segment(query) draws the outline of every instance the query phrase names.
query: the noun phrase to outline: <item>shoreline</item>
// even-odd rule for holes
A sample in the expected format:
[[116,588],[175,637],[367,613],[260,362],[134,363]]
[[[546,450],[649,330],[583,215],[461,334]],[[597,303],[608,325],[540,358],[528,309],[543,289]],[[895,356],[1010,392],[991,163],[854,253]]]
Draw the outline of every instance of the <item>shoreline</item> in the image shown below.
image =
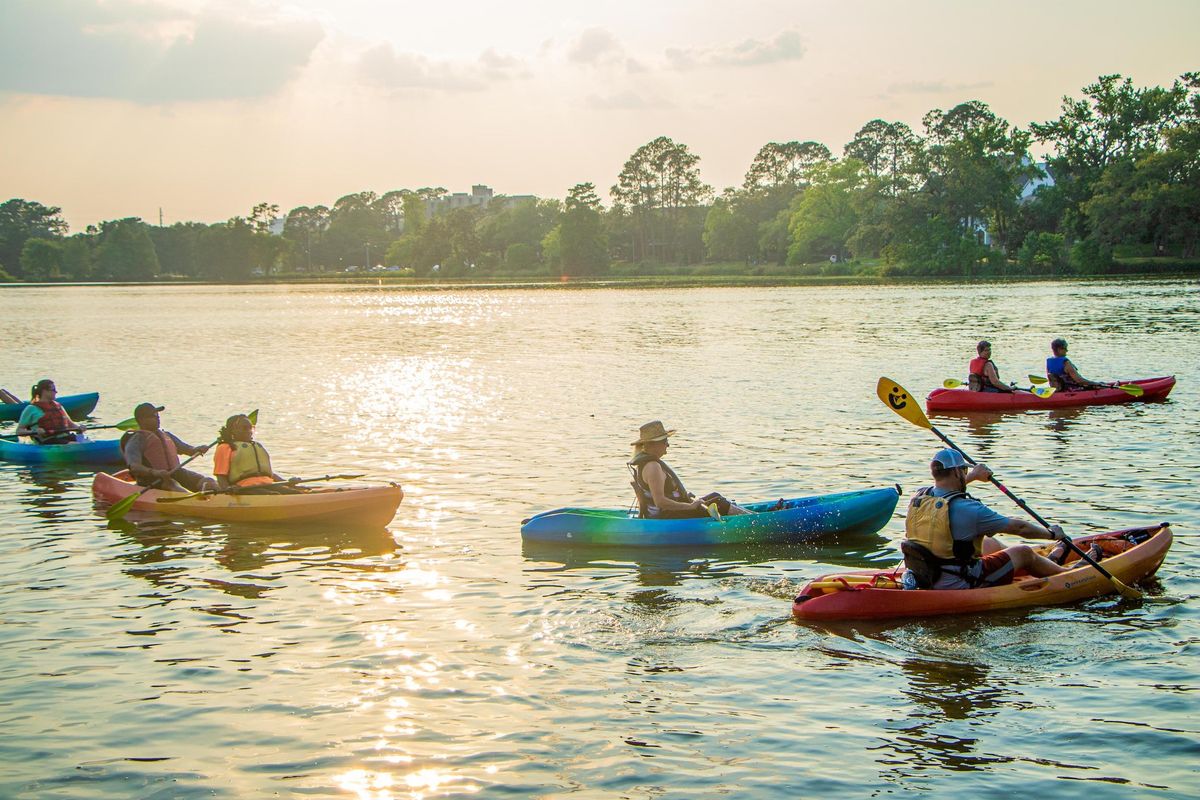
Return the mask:
[[154,280],[150,281],[17,282],[0,283],[0,290],[56,287],[185,286],[371,286],[429,291],[447,290],[544,289],[652,289],[675,288],[744,288],[862,286],[903,286],[917,284],[985,284],[1071,282],[1083,283],[1131,280],[1200,280],[1196,272],[1180,271],[1176,272],[1140,272],[1105,275],[982,276],[973,278],[960,276],[885,277],[869,275],[829,276],[692,276],[654,275],[634,277],[576,278],[563,280],[497,279],[470,281],[441,281],[393,276],[352,276],[342,275],[323,277],[294,275],[263,277],[242,281]]

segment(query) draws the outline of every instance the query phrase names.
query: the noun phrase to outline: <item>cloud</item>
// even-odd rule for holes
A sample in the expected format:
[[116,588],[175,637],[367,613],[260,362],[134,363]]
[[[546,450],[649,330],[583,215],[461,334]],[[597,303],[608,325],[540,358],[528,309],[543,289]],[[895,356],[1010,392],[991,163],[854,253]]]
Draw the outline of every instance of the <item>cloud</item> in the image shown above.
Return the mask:
[[950,83],[942,81],[913,81],[909,82],[891,84],[888,88],[888,93],[897,94],[940,94],[954,92],[972,91],[991,87],[995,84],[991,81],[984,81],[969,83]]
[[259,98],[275,94],[298,75],[325,34],[320,25],[307,20],[238,17],[229,10],[195,13],[155,0],[5,0],[0,6],[0,92],[130,100],[144,104]]
[[625,90],[614,94],[604,95],[590,95],[587,99],[587,105],[593,109],[602,110],[661,110],[675,107],[671,102],[656,96],[646,96],[630,90]]
[[398,52],[389,44],[379,44],[365,51],[358,62],[359,77],[369,85],[389,90],[422,89],[450,92],[469,92],[484,90],[491,82],[529,77],[522,60],[488,49],[481,54],[477,62],[436,61],[417,53]]
[[616,57],[621,57],[624,49],[617,37],[612,32],[602,28],[591,28],[584,31],[572,42],[568,45],[567,56],[568,60],[574,63],[585,64],[595,64]]
[[806,51],[802,35],[795,30],[782,31],[770,40],[748,39],[731,46],[712,48],[670,48],[665,53],[668,64],[677,69],[683,70],[712,67],[749,67],[800,60]]

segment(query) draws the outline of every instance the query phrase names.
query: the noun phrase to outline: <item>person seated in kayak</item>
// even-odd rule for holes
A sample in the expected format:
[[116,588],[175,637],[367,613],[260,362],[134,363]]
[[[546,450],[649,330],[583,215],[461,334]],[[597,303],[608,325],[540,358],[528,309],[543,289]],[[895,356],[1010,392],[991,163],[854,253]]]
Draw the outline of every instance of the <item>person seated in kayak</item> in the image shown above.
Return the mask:
[[207,445],[193,446],[185,442],[175,435],[161,428],[160,412],[165,408],[144,402],[134,408],[134,416],[139,428],[124,434],[121,439],[121,450],[130,472],[140,486],[157,488],[167,491],[181,491],[196,492],[217,489],[217,484],[213,479],[180,466],[180,454],[191,456],[205,454],[209,449]]
[[935,485],[917,491],[910,501],[906,519],[906,537],[901,544],[905,564],[917,589],[967,589],[1011,583],[1017,570],[1039,577],[1055,575],[1069,570],[1058,563],[1066,555],[1066,544],[1060,544],[1050,558],[1044,557],[1027,545],[1022,544],[1004,548],[991,534],[1005,532],[1028,538],[1061,540],[1066,537],[1061,527],[1055,524],[1048,529],[1023,519],[1002,516],[966,493],[966,485],[970,482],[989,479],[992,473],[985,464],[977,464],[971,469],[959,451],[948,448],[935,453],[930,466]]
[[714,492],[698,498],[688,492],[677,475],[662,459],[668,449],[670,436],[676,433],[675,429],[667,430],[661,421],[656,420],[640,426],[638,439],[633,442],[634,456],[628,464],[633,476],[632,483],[642,517],[666,519],[695,518],[710,516],[708,506],[713,505],[720,516],[751,513]]
[[977,343],[977,357],[971,360],[969,364],[969,390],[977,392],[1006,393],[1013,393],[1016,389],[1001,382],[996,365],[991,359],[991,344],[985,340]]
[[269,454],[265,448],[253,438],[254,426],[247,415],[239,414],[229,417],[219,433],[217,447],[214,453],[214,475],[221,490],[236,486],[239,493],[249,494],[260,493],[271,493],[288,494],[303,491],[297,487],[285,484],[287,480],[273,471]]
[[16,432],[17,436],[29,436],[38,444],[47,445],[66,444],[78,441],[84,429],[74,422],[60,403],[56,401],[57,390],[53,380],[43,379],[31,388],[31,402],[23,409],[19,418]]
[[1068,345],[1064,338],[1056,338],[1051,343],[1053,356],[1046,359],[1046,373],[1049,384],[1054,388],[1064,391],[1074,391],[1107,388],[1113,385],[1091,381],[1080,376],[1073,364],[1067,356]]
[[18,404],[22,401],[10,392],[3,388],[0,388],[0,403],[9,404]]

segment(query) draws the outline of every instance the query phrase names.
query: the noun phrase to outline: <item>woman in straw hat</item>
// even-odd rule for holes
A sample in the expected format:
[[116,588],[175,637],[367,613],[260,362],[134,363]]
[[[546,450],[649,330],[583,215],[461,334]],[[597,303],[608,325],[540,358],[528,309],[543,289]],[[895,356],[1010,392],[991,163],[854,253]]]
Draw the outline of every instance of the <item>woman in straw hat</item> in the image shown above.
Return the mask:
[[676,433],[675,429],[667,430],[661,421],[655,420],[641,426],[638,439],[633,442],[634,456],[628,464],[633,475],[633,485],[642,517],[668,519],[704,517],[711,513],[710,507],[720,515],[741,514],[750,513],[714,492],[699,498],[688,492],[677,475],[662,459],[669,446],[668,438]]

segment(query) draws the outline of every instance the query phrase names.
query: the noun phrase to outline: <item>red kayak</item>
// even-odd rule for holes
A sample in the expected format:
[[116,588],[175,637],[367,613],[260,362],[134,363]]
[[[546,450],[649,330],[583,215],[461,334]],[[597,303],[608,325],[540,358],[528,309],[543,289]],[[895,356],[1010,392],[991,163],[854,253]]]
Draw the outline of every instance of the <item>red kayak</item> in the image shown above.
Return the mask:
[[[962,590],[904,589],[898,584],[904,567],[826,575],[810,581],[794,600],[793,615],[800,619],[821,621],[914,618],[956,614],[970,614],[1007,609],[1068,603],[1115,592],[1113,584],[1091,566],[1078,566],[1078,557],[1071,553],[1065,565],[1077,568],[1048,578],[1039,578],[1020,572],[1011,584]],[[1093,542],[1105,552],[1101,565],[1120,581],[1131,584],[1153,574],[1164,560],[1173,540],[1169,525],[1164,523],[1153,527],[1128,529],[1078,538],[1073,541],[1085,549]],[[1052,548],[1052,543],[1036,548],[1044,554]]]
[[1176,383],[1174,376],[1168,376],[1123,382],[1141,387],[1144,393],[1136,397],[1125,391],[1115,388],[1073,391],[1058,391],[1046,399],[1025,391],[1010,393],[988,392],[974,392],[965,388],[951,389],[937,389],[930,393],[926,400],[926,409],[930,412],[991,411],[1007,411],[1049,409],[1080,406],[1140,402],[1153,402],[1165,400]]

